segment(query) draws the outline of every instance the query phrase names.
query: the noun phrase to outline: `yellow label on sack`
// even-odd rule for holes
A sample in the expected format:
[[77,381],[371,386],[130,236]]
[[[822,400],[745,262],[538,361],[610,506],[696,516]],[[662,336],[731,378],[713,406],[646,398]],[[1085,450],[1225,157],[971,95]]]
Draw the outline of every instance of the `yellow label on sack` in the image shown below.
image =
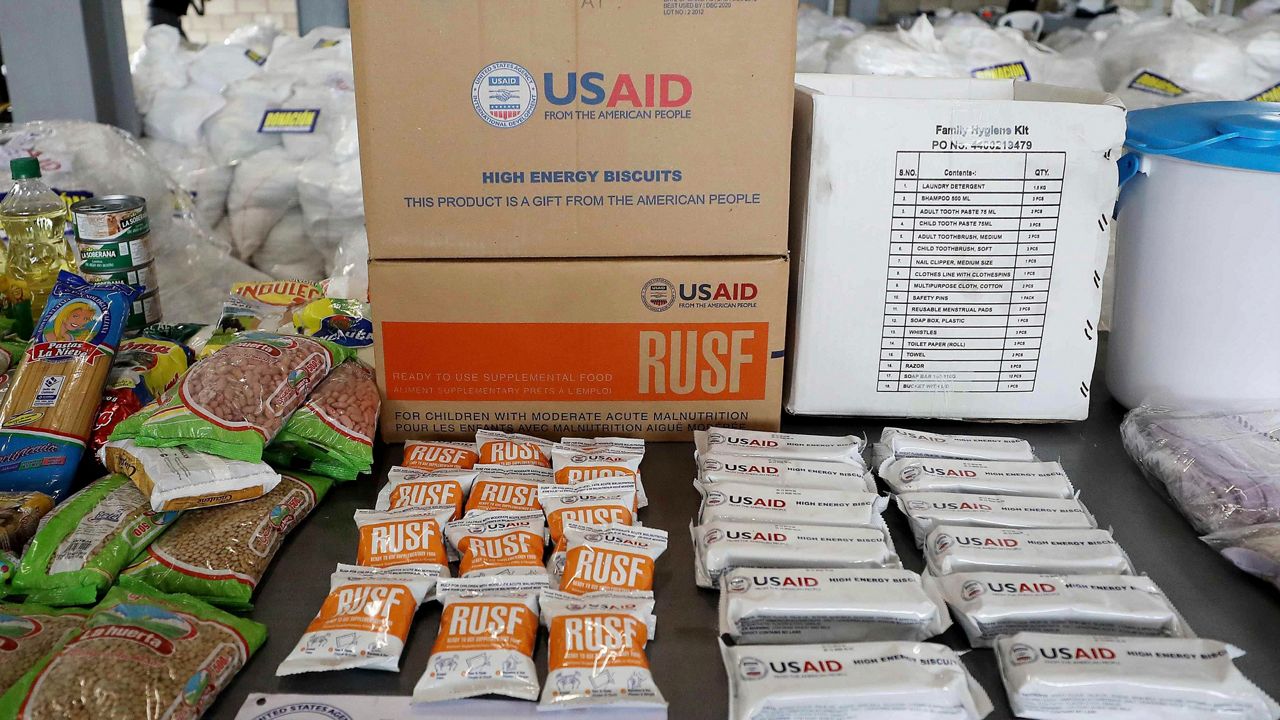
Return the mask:
[[1176,97],[1186,94],[1187,90],[1166,78],[1151,72],[1143,70],[1128,84],[1129,88],[1166,97]]
[[321,110],[317,109],[279,109],[277,110],[267,110],[264,114],[258,130],[259,133],[313,133]]
[[1030,81],[1031,77],[1025,63],[1020,61],[995,65],[983,68],[978,68],[971,71],[971,77],[985,79],[1006,79]]
[[323,292],[317,284],[308,282],[283,280],[279,281],[247,282],[234,283],[231,287],[231,294],[270,305],[301,308],[312,300],[323,296]]
[[1263,102],[1280,102],[1280,83],[1278,83],[1249,98],[1248,101]]

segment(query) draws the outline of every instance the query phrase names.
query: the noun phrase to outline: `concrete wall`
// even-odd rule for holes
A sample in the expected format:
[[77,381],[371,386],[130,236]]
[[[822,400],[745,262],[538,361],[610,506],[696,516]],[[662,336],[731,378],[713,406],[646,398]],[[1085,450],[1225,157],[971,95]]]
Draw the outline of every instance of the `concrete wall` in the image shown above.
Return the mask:
[[[207,0],[204,17],[196,15],[193,10],[188,12],[183,24],[190,41],[197,43],[220,42],[235,28],[256,23],[270,23],[295,34],[298,28],[297,7],[296,0]],[[146,14],[147,0],[122,0],[128,42],[130,53],[140,45],[147,26]]]

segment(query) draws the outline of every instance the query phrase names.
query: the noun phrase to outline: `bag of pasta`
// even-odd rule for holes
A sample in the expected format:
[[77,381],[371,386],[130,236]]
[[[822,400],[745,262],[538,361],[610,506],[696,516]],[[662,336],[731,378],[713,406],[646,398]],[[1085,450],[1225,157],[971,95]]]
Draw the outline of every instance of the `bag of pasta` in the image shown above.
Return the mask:
[[68,493],[92,426],[116,348],[120,342],[131,303],[138,297],[139,289],[121,284],[92,284],[71,273],[61,272],[13,380],[0,415],[0,485],[1,490],[39,490],[60,499]]
[[[277,436],[287,420],[338,364],[348,358],[349,350],[320,339],[261,332],[247,332],[236,337],[227,347],[196,363],[137,430],[137,444],[146,447],[184,446],[198,451],[247,462],[261,462],[265,446]],[[112,440],[121,438],[113,432]]]
[[376,428],[380,397],[371,368],[352,358],[338,366],[315,390],[304,405],[293,414],[266,451],[268,459],[280,465],[290,465],[341,481],[355,480],[361,473],[370,473],[373,463],[373,438]]

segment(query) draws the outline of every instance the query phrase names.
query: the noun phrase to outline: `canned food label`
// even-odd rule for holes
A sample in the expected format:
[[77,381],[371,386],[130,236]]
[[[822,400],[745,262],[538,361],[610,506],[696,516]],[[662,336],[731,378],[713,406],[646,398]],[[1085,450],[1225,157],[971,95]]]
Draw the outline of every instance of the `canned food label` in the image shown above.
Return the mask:
[[123,283],[138,287],[145,293],[153,294],[158,288],[154,263],[150,263],[142,266],[113,272],[103,273],[83,272],[84,279],[97,283],[106,282]]
[[132,304],[130,314],[126,322],[126,331],[140,330],[145,327],[157,323],[161,318],[161,307],[158,295],[151,294],[136,301]]
[[145,238],[149,233],[149,219],[144,206],[136,208],[112,212],[94,212],[90,213],[73,211],[77,237],[81,241],[97,242],[108,241],[131,241]]
[[78,244],[82,272],[92,274],[105,274],[123,272],[151,263],[153,259],[149,244],[149,238],[145,237],[124,242],[89,243],[82,240]]

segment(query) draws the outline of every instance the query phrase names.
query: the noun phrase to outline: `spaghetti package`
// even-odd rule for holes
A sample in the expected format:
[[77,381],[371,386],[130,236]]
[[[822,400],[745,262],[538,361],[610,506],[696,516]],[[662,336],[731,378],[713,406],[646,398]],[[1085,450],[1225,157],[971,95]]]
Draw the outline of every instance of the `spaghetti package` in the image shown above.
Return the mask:
[[583,597],[547,590],[541,596],[542,621],[549,629],[548,673],[540,701],[540,708],[551,710],[602,707],[665,707],[666,703],[650,672],[645,648],[653,633],[654,624],[652,595],[648,593],[597,593]]
[[191,352],[178,342],[144,336],[121,341],[107,379],[105,391],[94,421],[89,443],[90,451],[96,455],[107,441],[115,427],[122,421],[155,400],[176,383],[189,367]]
[[358,360],[349,359],[336,367],[316,388],[304,404],[293,413],[267,449],[267,456],[278,464],[293,466],[340,481],[350,481],[373,470],[373,438],[376,428],[380,399],[372,369]]
[[120,342],[131,304],[139,294],[138,289],[124,284],[91,284],[72,273],[60,272],[30,343],[12,380],[0,417],[0,490],[38,490],[60,499],[67,495],[90,433],[115,352]]
[[476,448],[480,464],[508,466],[517,466],[526,465],[547,468],[552,468],[550,454],[554,443],[531,436],[483,429],[476,433]]
[[563,529],[567,522],[576,522],[587,525],[604,525],[614,523],[622,525],[633,525],[636,521],[636,493],[634,483],[626,478],[601,480],[574,486],[554,485],[541,486],[538,490],[539,501],[546,516],[551,540],[558,549],[562,549]]
[[267,463],[239,461],[192,451],[182,447],[162,448],[139,447],[134,440],[115,440],[107,443],[102,452],[102,462],[109,471],[128,477],[148,498],[153,511],[182,510],[220,505],[258,498],[271,491],[280,481],[281,475]]
[[300,673],[358,668],[396,672],[417,610],[433,590],[442,569],[438,566],[427,566],[384,569],[339,565],[331,577],[330,593],[292,651],[277,669],[276,676],[286,676]]
[[564,526],[566,551],[564,568],[559,587],[562,592],[579,595],[602,591],[652,591],[657,559],[665,552],[668,542],[668,533],[659,529],[617,524],[595,526],[569,521]]
[[148,501],[126,476],[109,475],[92,483],[59,505],[48,515],[31,541],[11,582],[14,594],[27,595],[32,602],[59,606],[92,604],[113,583],[120,572],[137,554],[168,528],[178,516],[177,512],[152,512]]
[[526,468],[493,468],[477,466],[478,472],[465,506],[465,514],[480,511],[499,511],[516,512],[530,510],[543,511],[538,496],[540,487],[553,484],[551,470],[534,467]]
[[475,466],[479,458],[474,444],[438,441],[411,441],[406,442],[402,466],[407,468],[428,471],[451,468],[462,469],[469,469]]
[[596,480],[622,478],[631,480],[636,486],[638,507],[646,507],[648,503],[640,478],[640,466],[643,459],[643,444],[638,452],[631,446],[600,446],[578,447],[562,444],[554,447],[551,456],[555,482],[562,485],[575,485]]
[[397,466],[390,469],[387,482],[380,491],[375,506],[375,510],[395,510],[408,507],[426,507],[436,505],[452,505],[455,509],[451,521],[462,517],[465,502],[477,477],[476,471],[456,469],[442,469],[431,471],[412,470],[404,467]]
[[[237,336],[226,348],[196,363],[150,417],[138,429],[137,444],[149,447],[186,446],[198,451],[244,461],[261,462],[265,446],[274,439],[289,418],[338,364],[347,358],[349,350],[323,340],[250,331]],[[120,439],[118,432],[111,439]]]
[[448,542],[460,558],[459,574],[463,578],[498,575],[547,575],[542,560],[546,544],[545,520],[537,510],[518,513],[479,512],[471,514],[467,518],[449,523],[444,530]]
[[88,610],[79,608],[59,609],[32,604],[12,604],[0,603],[0,697],[30,670],[32,666],[54,648],[68,633],[81,629],[88,615]]
[[414,703],[454,700],[491,694],[526,700],[537,700],[540,688],[533,658],[538,629],[539,594],[547,587],[546,577],[487,577],[440,580],[436,594],[443,606],[439,628],[425,672],[413,690]]
[[355,519],[359,532],[359,540],[357,564],[364,567],[383,568],[411,565],[442,566],[441,574],[448,577],[448,556],[442,531],[455,509],[450,504],[423,508],[408,508],[392,511],[356,510]]
[[254,592],[287,535],[313,510],[332,485],[330,478],[288,472],[273,490],[259,498],[185,513],[178,518],[167,532],[149,545],[122,574],[139,580],[163,592],[192,595],[212,604],[238,610],[248,609]]

